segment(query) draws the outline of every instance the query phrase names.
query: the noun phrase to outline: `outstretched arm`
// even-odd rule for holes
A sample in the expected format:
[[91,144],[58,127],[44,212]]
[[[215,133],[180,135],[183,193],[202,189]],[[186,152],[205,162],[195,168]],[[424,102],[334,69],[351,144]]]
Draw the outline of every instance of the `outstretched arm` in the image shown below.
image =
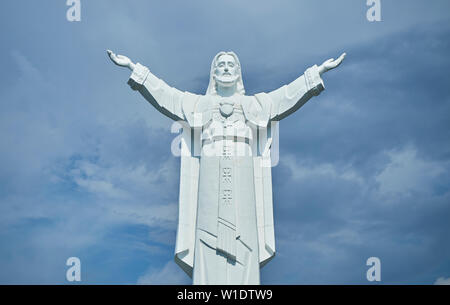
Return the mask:
[[107,49],[108,56],[116,65],[129,68],[132,72],[132,73],[128,82],[132,89],[139,91],[146,100],[150,103],[159,111],[173,120],[184,120],[185,118],[182,109],[182,98],[186,94],[166,84],[166,83],[152,74],[148,68],[138,63],[134,64],[128,57],[122,55],[118,55]]
[[271,119],[276,120],[280,120],[293,113],[306,103],[311,97],[319,95],[324,89],[324,84],[321,76],[326,72],[335,68],[341,64],[347,53],[343,53],[337,60],[329,59],[319,66],[315,65],[312,67],[308,68],[304,74],[291,83],[269,93],[268,94],[272,103],[271,112]]

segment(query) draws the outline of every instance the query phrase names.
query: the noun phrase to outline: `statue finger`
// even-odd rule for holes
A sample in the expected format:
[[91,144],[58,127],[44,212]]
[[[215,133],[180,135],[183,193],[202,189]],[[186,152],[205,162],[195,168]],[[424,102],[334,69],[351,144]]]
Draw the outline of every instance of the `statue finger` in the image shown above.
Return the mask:
[[115,54],[111,52],[109,55],[110,59],[114,61],[115,63],[117,61],[117,57],[116,54]]
[[336,67],[340,65],[344,59],[346,54],[345,53],[341,55],[338,59],[337,61],[336,59]]

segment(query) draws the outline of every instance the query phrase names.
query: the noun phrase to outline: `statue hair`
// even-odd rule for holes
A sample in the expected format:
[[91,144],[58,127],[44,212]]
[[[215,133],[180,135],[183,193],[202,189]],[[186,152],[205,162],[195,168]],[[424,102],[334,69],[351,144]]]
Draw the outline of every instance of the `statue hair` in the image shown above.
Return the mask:
[[239,76],[236,83],[236,92],[239,94],[244,95],[245,93],[245,89],[243,84],[242,75],[241,65],[239,60],[237,56],[234,52],[230,51],[230,52],[221,51],[214,57],[211,66],[210,75],[210,79],[206,94],[207,95],[217,95],[217,83],[215,79],[214,78],[214,71],[216,67],[218,58],[223,55],[228,55],[233,56],[238,66],[238,76]]

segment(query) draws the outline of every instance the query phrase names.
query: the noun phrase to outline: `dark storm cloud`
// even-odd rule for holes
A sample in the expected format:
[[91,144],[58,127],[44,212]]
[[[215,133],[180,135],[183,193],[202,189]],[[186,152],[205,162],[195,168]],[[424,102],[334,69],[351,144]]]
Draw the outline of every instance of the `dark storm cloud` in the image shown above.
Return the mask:
[[[277,235],[279,239],[278,252],[283,254],[266,271],[276,270],[280,281],[308,283],[365,283],[365,260],[372,256],[380,256],[383,266],[383,282],[388,283],[433,283],[440,273],[447,274],[450,249],[448,244],[450,205],[448,178],[450,169],[448,133],[450,129],[450,93],[446,85],[450,80],[447,73],[449,62],[442,57],[449,52],[448,28],[430,27],[412,30],[380,39],[347,52],[356,56],[349,56],[338,77],[325,76],[325,85],[330,95],[325,92],[286,121],[280,128],[281,140],[280,166],[274,169],[274,194]],[[292,266],[292,257],[302,262]],[[293,157],[284,162],[286,155]]]

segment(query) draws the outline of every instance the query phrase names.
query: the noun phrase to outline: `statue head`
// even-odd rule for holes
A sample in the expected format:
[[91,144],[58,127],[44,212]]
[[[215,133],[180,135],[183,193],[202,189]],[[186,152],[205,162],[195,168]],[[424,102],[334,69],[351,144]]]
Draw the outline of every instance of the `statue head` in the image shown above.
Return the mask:
[[245,91],[242,79],[241,65],[237,56],[234,52],[225,52],[221,51],[214,58],[211,65],[210,76],[210,80],[208,88],[206,94],[213,95],[217,95],[217,89],[219,86],[228,88],[235,86],[236,93],[244,95]]

